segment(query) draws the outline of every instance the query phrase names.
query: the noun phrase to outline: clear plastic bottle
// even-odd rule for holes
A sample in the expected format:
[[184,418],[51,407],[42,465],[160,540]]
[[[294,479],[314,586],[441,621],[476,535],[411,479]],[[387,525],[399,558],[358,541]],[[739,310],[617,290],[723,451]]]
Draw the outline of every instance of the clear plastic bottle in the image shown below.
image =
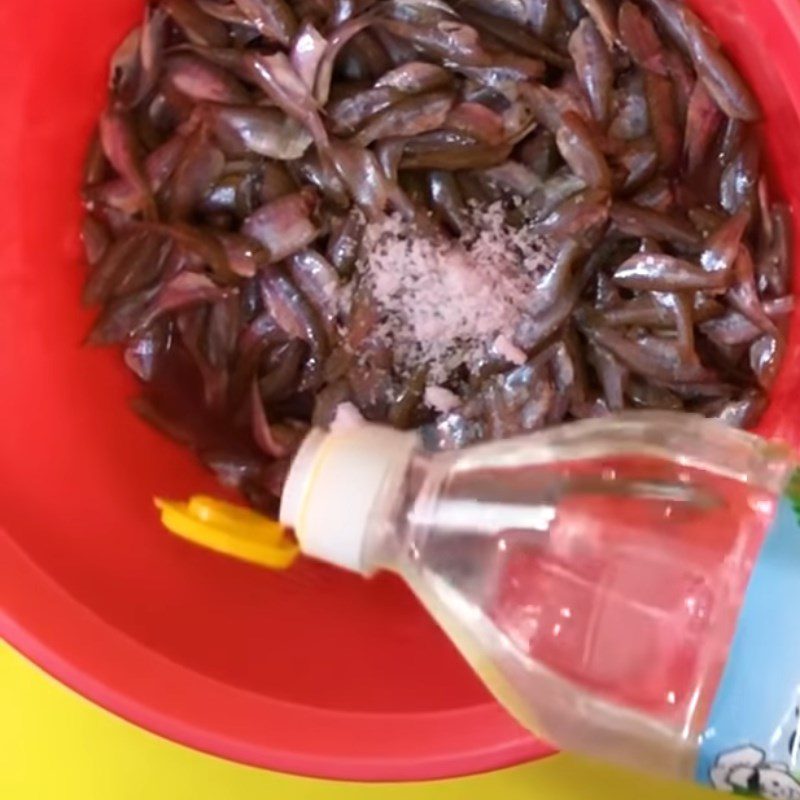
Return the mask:
[[[800,539],[791,510],[781,499],[795,465],[786,449],[708,421],[683,415],[637,413],[601,421],[590,421],[450,453],[425,453],[415,436],[369,425],[335,433],[312,432],[296,458],[284,494],[281,519],[294,528],[305,553],[365,574],[388,569],[401,575],[499,699],[529,729],[560,747],[646,771],[706,782],[725,790],[786,800],[800,800],[800,784],[791,773],[799,764],[796,708],[800,696],[800,631],[781,631],[786,639],[769,653],[753,653],[754,642],[772,625],[796,624],[800,607]],[[764,698],[767,682],[776,698]]]

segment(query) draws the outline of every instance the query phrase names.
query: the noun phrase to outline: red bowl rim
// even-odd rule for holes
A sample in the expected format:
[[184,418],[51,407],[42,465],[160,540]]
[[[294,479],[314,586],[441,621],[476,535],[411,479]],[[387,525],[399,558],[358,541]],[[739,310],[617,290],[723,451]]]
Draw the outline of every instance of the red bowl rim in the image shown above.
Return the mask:
[[[0,636],[59,681],[124,719],[181,744],[239,762],[300,775],[345,780],[425,780],[477,773],[547,756],[553,751],[513,724],[503,710],[492,702],[448,712],[396,714],[353,714],[288,703],[228,686],[172,661],[114,628],[74,598],[33,562],[6,531],[0,527]],[[794,0],[773,0],[771,8],[765,4],[758,12],[772,16],[773,29],[800,48],[800,5]],[[792,106],[800,112],[800,79],[785,84]]]

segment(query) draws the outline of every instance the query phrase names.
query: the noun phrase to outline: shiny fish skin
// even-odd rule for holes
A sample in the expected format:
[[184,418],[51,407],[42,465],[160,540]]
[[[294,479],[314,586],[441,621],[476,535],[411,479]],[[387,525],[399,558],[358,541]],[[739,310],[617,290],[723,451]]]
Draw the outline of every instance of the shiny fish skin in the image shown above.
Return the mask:
[[651,131],[656,143],[662,168],[665,172],[670,173],[674,171],[680,162],[682,150],[682,135],[676,123],[675,98],[672,82],[653,72],[646,72],[645,77],[645,92],[649,114]]
[[[136,408],[144,418],[195,451],[226,485],[237,488],[257,507],[273,514],[292,455],[310,424],[330,424],[342,402],[363,418],[421,430],[432,446],[449,447],[631,408],[684,410],[745,427],[757,422],[784,357],[792,296],[792,212],[773,192],[761,153],[757,103],[714,36],[680,0],[157,0],[112,56],[108,104],[86,158],[81,194],[87,212],[82,231],[88,264],[83,300],[101,309],[86,342],[119,345],[126,365],[143,384]],[[511,347],[502,358],[493,333],[474,365],[447,363],[448,378],[432,380],[430,363],[402,367],[390,344],[392,326],[368,282],[373,230],[391,214],[403,235],[469,244],[484,213],[492,236],[498,224],[516,241],[506,254],[513,275],[517,261],[531,290],[518,299],[520,316],[502,335]],[[452,395],[455,409],[425,403],[431,388]],[[550,252],[551,264],[527,256],[530,236]]]
[[600,382],[607,407],[612,411],[621,411],[625,406],[625,396],[629,375],[628,371],[609,350],[595,344],[590,340],[587,347],[588,358],[594,369]]
[[716,374],[697,361],[686,362],[682,356],[678,345],[673,341],[640,335],[637,339],[629,339],[614,331],[602,328],[593,328],[588,330],[588,337],[598,345],[607,349],[632,371],[640,375],[667,383],[695,383],[712,382],[716,380]]
[[546,235],[572,236],[586,231],[603,224],[607,221],[609,213],[609,196],[605,191],[594,189],[579,192],[563,202],[544,219],[537,224],[538,231]]
[[409,137],[440,129],[444,124],[455,100],[454,95],[446,90],[424,94],[419,94],[399,101],[370,119],[356,135],[354,141],[365,148],[377,140],[392,136]]
[[611,185],[611,174],[604,156],[590,130],[581,117],[573,112],[566,112],[562,118],[562,126],[556,135],[556,143],[562,156],[575,174],[588,185],[596,189],[609,190]]
[[382,216],[390,197],[390,185],[380,168],[375,156],[370,150],[343,142],[336,145],[333,154],[334,162],[340,178],[347,187],[354,202],[362,209],[369,219],[375,220]]
[[315,87],[312,94],[319,106],[325,106],[329,102],[335,61],[342,50],[355,36],[372,25],[374,21],[373,15],[368,13],[348,20],[341,25],[331,34],[327,37],[328,45],[319,62],[318,67]]
[[166,216],[171,222],[188,218],[195,208],[203,199],[222,174],[225,164],[225,157],[221,150],[213,145],[204,129],[199,129],[187,143],[170,179]]
[[281,329],[290,337],[300,339],[317,348],[326,348],[327,339],[320,321],[306,300],[288,278],[276,270],[272,269],[261,273],[260,284],[264,304]]
[[625,140],[632,140],[641,138],[650,133],[650,124],[647,100],[643,75],[639,72],[634,72],[621,77],[613,98],[614,112],[609,132],[611,136]]
[[513,49],[531,57],[540,59],[549,64],[563,69],[569,67],[569,59],[563,56],[542,42],[531,33],[509,21],[465,7],[459,10],[467,21],[487,31]]
[[690,97],[687,113],[686,131],[684,137],[684,155],[687,171],[693,173],[700,168],[722,123],[724,116],[722,112],[714,101],[703,82],[697,81]]
[[148,218],[154,219],[158,216],[151,190],[142,161],[142,154],[129,120],[123,113],[108,108],[101,117],[99,128],[100,139],[105,156],[120,176],[136,189]]
[[776,337],[767,335],[755,341],[750,348],[750,365],[760,384],[766,391],[771,388],[777,376],[780,363],[783,357],[785,346],[781,340]]
[[333,101],[326,107],[326,113],[330,122],[332,132],[340,136],[351,136],[372,117],[390,108],[404,96],[399,91],[391,87],[381,86],[360,91]]
[[253,22],[261,35],[267,39],[275,41],[284,46],[289,46],[297,30],[297,20],[288,3],[283,0],[232,0],[247,18]]
[[329,239],[326,252],[327,258],[341,276],[349,277],[355,266],[358,256],[365,225],[359,212],[350,212],[338,228],[333,231]]
[[689,46],[684,17],[682,13],[682,4],[673,0],[644,0],[644,4],[654,12],[663,27],[676,45],[688,54]]
[[723,172],[720,184],[720,204],[728,213],[733,214],[743,209],[755,209],[757,205],[758,180],[760,165],[760,146],[751,131],[744,138],[740,148],[733,156]]
[[653,253],[642,253],[633,256],[621,265],[614,274],[614,282],[623,287],[643,291],[656,291],[667,292],[705,290],[721,290],[728,284],[729,276],[724,272],[707,272],[697,265],[669,255]]
[[576,72],[590,103],[595,120],[604,127],[608,124],[611,108],[611,98],[614,81],[614,75],[611,57],[606,44],[592,20],[587,17],[578,24],[569,41],[569,51],[575,63]]
[[695,68],[714,99],[720,107],[729,117],[746,121],[754,121],[759,119],[761,115],[760,108],[749,88],[744,82],[725,55],[719,50],[717,42],[695,15],[684,7],[681,11],[687,46]]
[[585,9],[594,22],[605,41],[609,49],[613,48],[619,41],[619,34],[613,0],[579,0]]
[[[722,316],[709,320],[702,324],[701,329],[706,336],[722,344],[731,346],[749,343],[764,333],[764,326],[755,324],[746,316],[737,311],[731,311]],[[763,304],[763,310],[773,323],[793,313],[794,307],[794,300],[790,297],[784,297],[774,301],[769,301]]]
[[314,250],[304,250],[292,255],[288,260],[288,270],[295,284],[316,309],[327,328],[329,339],[334,336],[335,321],[337,316],[340,292],[339,275],[332,265],[320,254]]
[[481,44],[479,35],[472,26],[446,19],[429,26],[397,21],[387,21],[382,24],[388,31],[412,44],[417,51],[426,56],[437,59],[447,60],[463,66],[480,66],[489,63],[490,57]]
[[218,20],[206,14],[191,0],[162,0],[162,4],[166,11],[185,33],[190,42],[203,46],[224,48],[228,42],[228,33],[226,27]]
[[762,330],[769,334],[776,335],[777,331],[774,324],[763,308],[756,285],[755,268],[749,249],[740,245],[738,249],[734,266],[734,281],[726,296],[731,306],[745,316]]
[[229,155],[242,155],[252,153],[282,161],[292,161],[302,157],[312,142],[312,137],[306,128],[277,109],[248,106],[226,105],[228,106],[211,106],[206,113],[217,138]]
[[791,245],[792,214],[787,205],[777,204],[772,209],[772,224],[773,236],[759,256],[757,267],[759,278],[774,294],[779,296],[786,294],[789,284],[790,253]]
[[643,137],[639,139],[630,141],[622,153],[615,158],[615,163],[621,166],[624,170],[624,178],[619,186],[621,193],[628,194],[639,189],[654,177],[658,169],[659,163],[658,150],[650,137]]
[[374,88],[387,88],[394,89],[405,94],[417,94],[435,90],[450,86],[453,82],[452,73],[440,66],[419,61],[414,61],[397,67],[386,73],[376,81]]
[[198,56],[189,53],[171,56],[167,61],[165,79],[181,93],[194,100],[233,104],[248,104],[249,95],[241,83],[231,74],[217,65]]
[[700,244],[700,237],[690,224],[678,218],[629,203],[615,202],[611,208],[611,217],[616,227],[622,232],[629,235],[643,237],[651,237],[657,240],[671,241],[692,248],[698,248]]
[[305,189],[300,192],[280,198],[256,210],[244,223],[242,229],[244,233],[257,241],[264,247],[272,262],[279,261],[311,244],[320,232],[310,217],[316,205],[316,197],[313,191]]
[[764,395],[757,392],[748,392],[741,400],[724,402],[714,405],[702,410],[707,414],[731,427],[745,429],[752,427],[758,420],[767,406],[767,399]]
[[455,132],[445,131],[437,131],[416,136],[406,141],[400,167],[407,169],[441,169],[450,170],[487,168],[504,162],[508,157],[512,149],[510,145],[497,147],[488,146],[469,136]]
[[292,45],[290,60],[295,71],[312,93],[314,90],[319,66],[328,46],[328,42],[310,21],[306,20],[299,29]]
[[[178,134],[151,152],[144,161],[143,168],[151,191],[156,194],[161,190],[174,171],[186,145],[186,138]],[[135,214],[146,208],[146,196],[137,191],[136,187],[123,177],[89,189],[85,194],[90,203],[97,201],[126,213]]]
[[444,128],[462,133],[488,145],[502,145],[506,137],[503,117],[481,103],[463,102],[452,107],[447,114],[442,124]]
[[620,7],[618,17],[618,26],[622,43],[630,54],[635,63],[643,69],[654,72],[666,78],[669,74],[665,59],[663,46],[653,25],[649,18],[632,2],[625,0]]
[[129,277],[133,276],[139,285],[134,285],[131,291],[137,291],[156,281],[159,275],[164,256],[158,255],[164,248],[164,240],[145,231],[133,230],[107,246],[102,257],[91,272],[83,288],[81,300],[86,306],[102,303],[117,295],[125,294],[125,287],[133,284]]
[[294,70],[288,58],[282,52],[269,56],[252,56],[248,60],[252,78],[271,99],[290,116],[305,126],[311,134],[321,154],[326,155],[329,147],[329,137],[320,117],[311,92]]
[[746,212],[740,212],[720,225],[706,240],[700,260],[702,267],[709,272],[716,272],[729,273],[739,253],[742,237],[750,220],[750,215]]
[[461,233],[465,226],[466,220],[466,207],[457,181],[452,172],[432,170],[428,175],[428,189],[431,206],[435,214],[457,234]]

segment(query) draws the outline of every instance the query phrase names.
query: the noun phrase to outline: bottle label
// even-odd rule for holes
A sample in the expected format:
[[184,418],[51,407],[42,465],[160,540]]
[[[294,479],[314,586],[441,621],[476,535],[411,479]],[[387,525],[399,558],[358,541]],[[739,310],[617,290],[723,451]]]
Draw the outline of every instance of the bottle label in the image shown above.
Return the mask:
[[727,663],[701,743],[696,776],[699,781],[732,794],[774,800],[800,800],[800,506],[786,497],[779,501],[777,514],[753,569]]

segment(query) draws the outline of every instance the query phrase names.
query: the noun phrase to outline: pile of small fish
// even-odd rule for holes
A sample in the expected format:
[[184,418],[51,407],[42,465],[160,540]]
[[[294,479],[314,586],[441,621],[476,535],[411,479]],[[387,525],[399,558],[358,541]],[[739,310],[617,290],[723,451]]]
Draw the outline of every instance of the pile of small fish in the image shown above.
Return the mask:
[[[290,457],[310,424],[328,424],[342,406],[401,427],[422,427],[431,446],[450,447],[631,407],[691,410],[744,426],[757,420],[783,354],[785,325],[790,312],[790,210],[770,197],[757,133],[758,105],[715,38],[692,11],[675,0],[164,0],[148,5],[143,25],[127,37],[112,58],[109,101],[88,156],[84,177],[85,243],[90,268],[82,299],[102,308],[88,341],[123,346],[125,362],[143,381],[136,411],[197,452],[226,484],[239,487],[257,507],[273,509]],[[556,258],[542,277],[512,344],[526,362],[512,363],[499,354],[475,370],[457,369],[438,391],[456,399],[443,411],[426,404],[426,375],[397,375],[390,352],[370,338],[381,317],[373,299],[357,285],[365,226],[398,214],[418,236],[458,236],[473,209],[500,202],[511,225],[529,225],[552,243]]]

